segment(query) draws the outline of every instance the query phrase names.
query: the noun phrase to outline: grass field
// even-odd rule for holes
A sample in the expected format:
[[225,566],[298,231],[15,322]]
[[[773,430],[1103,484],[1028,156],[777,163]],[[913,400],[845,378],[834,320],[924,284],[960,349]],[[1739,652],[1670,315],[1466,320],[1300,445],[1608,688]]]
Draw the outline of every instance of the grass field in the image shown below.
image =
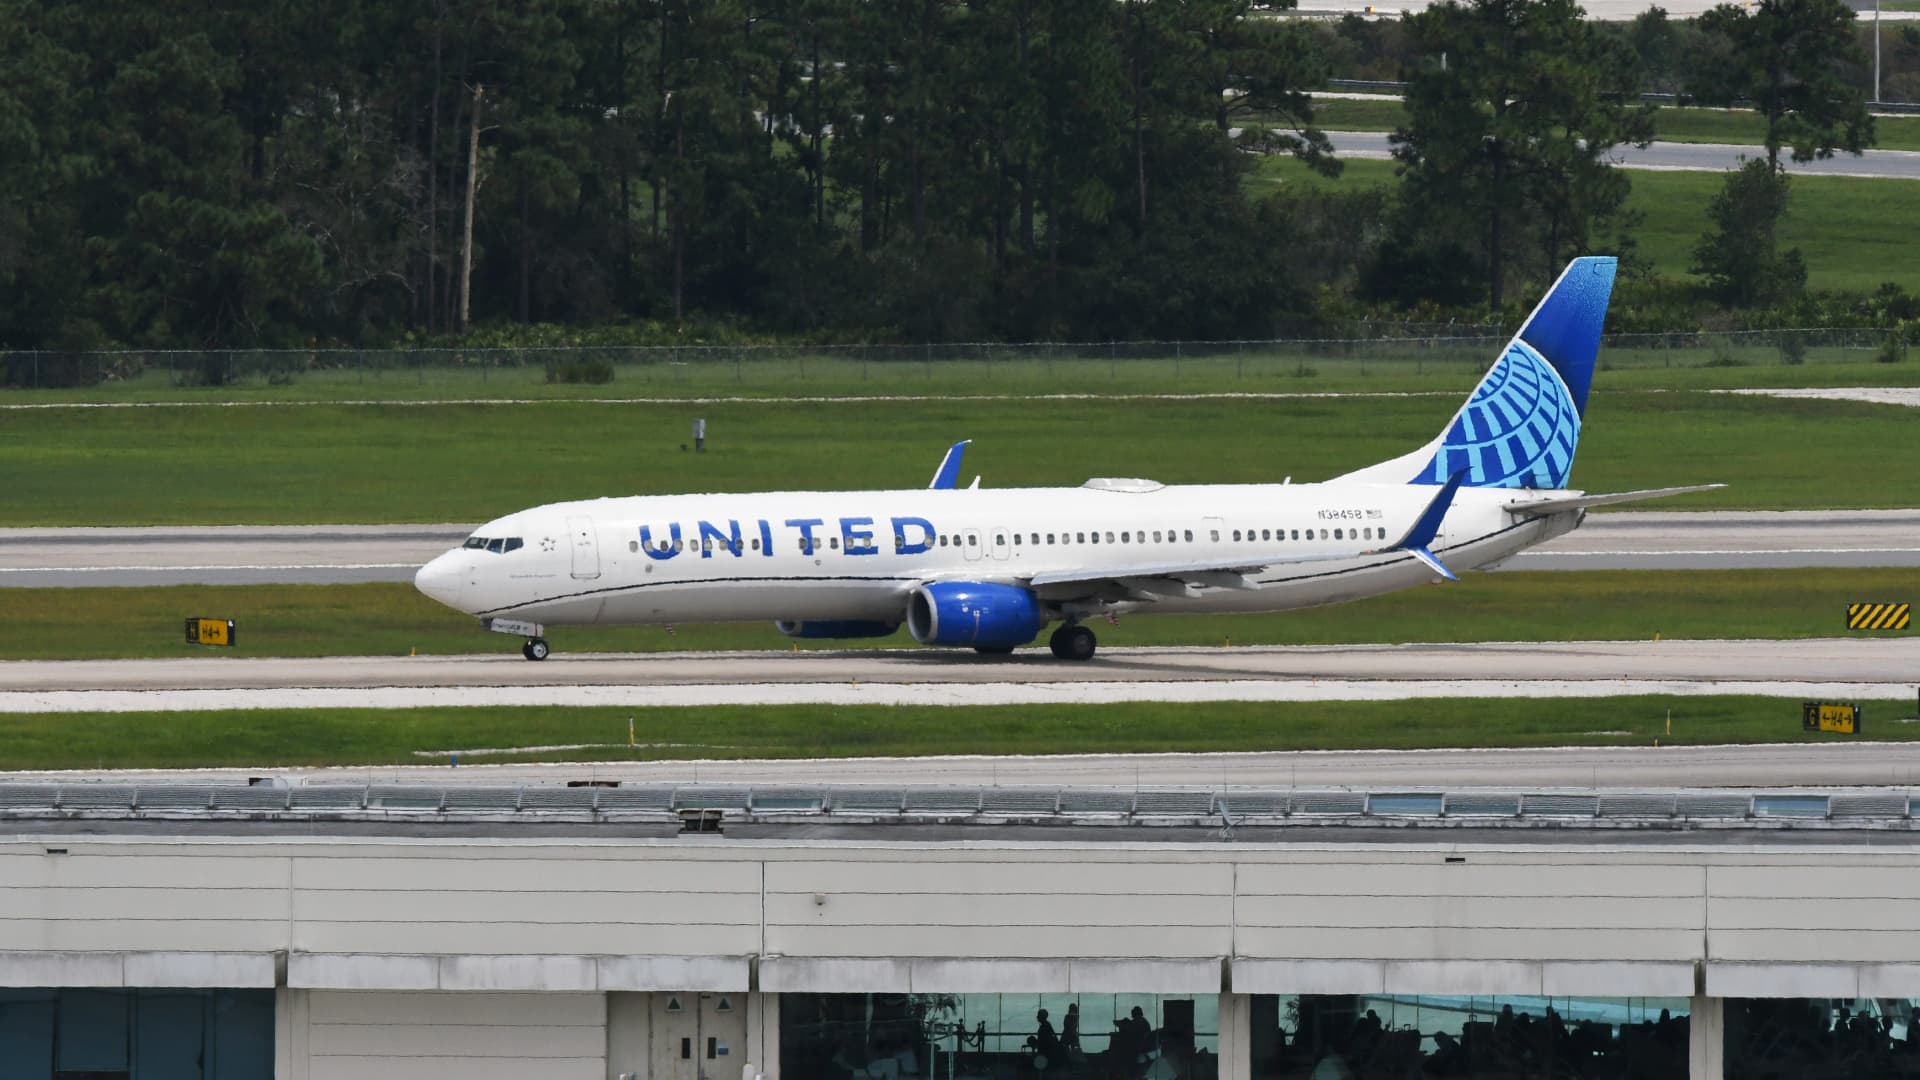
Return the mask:
[[[601,385],[548,383],[537,354],[387,353],[360,358],[327,353],[255,354],[237,357],[234,380],[220,387],[180,386],[158,355],[141,365],[114,364],[123,374],[83,388],[10,390],[0,395],[0,405],[44,406],[60,403],[165,404],[568,400],[918,396],[976,397],[1055,394],[1154,394],[1470,390],[1506,338],[1494,328],[1455,327],[1443,337],[1360,340],[1092,345],[971,345],[916,349],[897,347],[609,350],[613,381]],[[1920,382],[1920,364],[1874,362],[1883,336],[1870,330],[1609,335],[1600,362],[1610,388],[1676,389],[1784,385],[1898,385]],[[1800,343],[1800,365],[1785,365],[1782,345]]]
[[[957,438],[975,439],[964,468],[992,487],[1077,485],[1091,475],[1146,476],[1168,483],[1315,481],[1408,451],[1440,432],[1461,399],[1448,395],[1286,399],[741,402],[682,404],[459,405],[18,411],[0,424],[0,476],[7,477],[0,526],[75,525],[475,522],[548,501],[626,494],[719,491],[895,489],[923,487],[945,448]],[[1610,391],[1604,373],[1588,409],[1574,480],[1588,491],[1622,490],[1714,481],[1729,488],[1662,504],[1670,509],[1903,507],[1920,497],[1920,447],[1910,410],[1889,406],[1709,394]],[[709,453],[681,450],[695,415],[709,420]]]
[[[1269,615],[1133,616],[1095,625],[1103,645],[1342,644],[1388,642],[1627,640],[1702,638],[1798,638],[1843,636],[1846,604],[1859,601],[1920,602],[1920,568],[1775,570],[1467,574],[1458,584],[1407,591],[1340,606]],[[10,589],[3,592],[8,617],[0,622],[0,659],[88,659],[203,655],[286,656],[516,653],[521,640],[480,630],[475,621],[427,599],[404,583],[345,586],[176,587],[108,589]],[[889,638],[853,642],[791,641],[764,622],[657,627],[555,628],[548,633],[556,652],[645,652],[695,650],[918,648],[903,630]],[[238,647],[218,650],[185,645],[180,625],[186,616],[232,618],[238,624]]]
[[[1655,112],[1655,137],[1661,141],[1745,144],[1759,147],[1765,139],[1765,123],[1755,111],[1706,108],[1662,107]],[[1317,98],[1314,104],[1316,125],[1325,130],[1392,131],[1406,122],[1406,111],[1398,99],[1370,98]],[[1920,150],[1920,117],[1880,116],[1875,118],[1876,149]]]
[[[429,764],[414,752],[466,751],[463,762],[777,758],[997,753],[1018,754],[1266,751],[1300,749],[1409,749],[1434,747],[1631,746],[1830,741],[1841,736],[1810,735],[1800,729],[1798,700],[1745,697],[1640,697],[1550,701],[1439,699],[1408,703],[1214,703],[1203,706],[1130,703],[1078,706],[964,707],[719,707],[703,709],[695,726],[680,709],[272,710],[237,712],[9,716],[0,727],[0,761],[18,770]],[[1894,722],[1913,711],[1911,699],[1863,702],[1865,730],[1877,741],[1920,737],[1920,725]],[[587,750],[475,755],[473,749],[595,744]],[[634,717],[638,747],[627,747],[628,716]]]
[[[1779,230],[1780,245],[1803,249],[1812,288],[1871,291],[1885,281],[1900,283],[1910,291],[1920,290],[1920,246],[1907,241],[1920,230],[1920,185],[1907,180],[1812,176],[1798,176],[1792,182],[1788,213]],[[1632,186],[1631,207],[1645,214],[1645,221],[1635,232],[1641,256],[1650,260],[1658,273],[1675,278],[1687,277],[1693,247],[1706,227],[1705,208],[1724,182],[1721,173],[1628,170]],[[1382,185],[1394,182],[1394,162],[1349,160],[1341,177],[1328,181],[1291,160],[1271,159],[1262,165],[1262,178],[1274,184],[1345,185]]]

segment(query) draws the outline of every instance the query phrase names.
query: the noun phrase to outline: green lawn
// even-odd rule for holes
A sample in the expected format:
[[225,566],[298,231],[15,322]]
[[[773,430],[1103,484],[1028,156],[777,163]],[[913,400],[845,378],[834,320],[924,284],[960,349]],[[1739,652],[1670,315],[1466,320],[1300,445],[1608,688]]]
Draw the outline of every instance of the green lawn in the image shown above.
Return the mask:
[[[1546,640],[1829,637],[1845,635],[1845,606],[1852,602],[1920,602],[1920,568],[1618,572],[1512,572],[1468,575],[1456,584],[1411,590],[1350,604],[1271,615],[1125,616],[1116,625],[1096,624],[1103,645],[1219,645]],[[514,653],[520,639],[484,632],[473,619],[436,604],[402,583],[347,586],[172,587],[107,589],[8,589],[3,593],[9,618],[0,621],[0,659],[89,659],[203,655],[286,656]],[[549,635],[556,652],[635,652],[697,650],[918,648],[903,630],[889,638],[851,642],[791,641],[765,623],[657,627],[554,628]],[[183,641],[182,620],[190,615],[235,619],[239,644],[231,650],[190,646]]]
[[[1691,107],[1661,107],[1655,111],[1656,138],[1663,141],[1746,144],[1758,147],[1765,141],[1765,123],[1755,111]],[[1407,113],[1398,99],[1315,98],[1315,124],[1324,130],[1391,131],[1405,124]],[[1876,149],[1920,150],[1920,117],[1875,116]]]
[[[1920,232],[1920,185],[1908,180],[1814,176],[1793,178],[1788,213],[1779,230],[1779,243],[1803,250],[1812,288],[1870,291],[1885,281],[1899,282],[1910,291],[1920,290],[1920,247],[1909,240]],[[1630,205],[1646,217],[1635,233],[1641,256],[1650,260],[1658,273],[1678,279],[1687,277],[1693,248],[1706,227],[1705,208],[1724,182],[1719,173],[1627,170],[1633,188]],[[1341,177],[1327,181],[1290,159],[1269,159],[1261,168],[1260,179],[1270,185],[1380,185],[1393,183],[1395,163],[1369,160],[1348,161]]]
[[[1015,754],[1269,751],[1311,749],[1543,746],[1632,746],[1831,741],[1845,736],[1811,735],[1800,730],[1798,700],[1736,696],[1692,697],[1646,696],[1552,701],[1459,699],[1372,703],[1210,703],[1203,708],[1155,703],[1000,707],[706,707],[693,727],[680,709],[494,708],[404,710],[279,710],[143,714],[17,715],[0,724],[0,765],[17,770],[423,764],[416,752],[584,744],[593,748],[541,753],[466,755],[465,761],[728,759],[1000,753]],[[1911,700],[1864,701],[1864,729],[1876,740],[1910,740],[1920,735],[1920,725],[1889,723],[1912,712]],[[635,719],[637,748],[627,748],[629,715]]]
[[[1315,481],[1402,453],[1439,433],[1460,403],[1449,395],[1301,399],[894,401],[395,406],[20,411],[0,424],[0,475],[8,479],[0,526],[74,525],[475,522],[544,502],[614,495],[720,491],[900,489],[924,486],[948,443],[974,438],[964,469],[991,487],[1077,485],[1091,475],[1147,476],[1169,483]],[[1612,391],[1605,372],[1589,405],[1574,481],[1590,491],[1623,490],[1713,481],[1729,488],[1662,504],[1670,509],[1900,507],[1914,504],[1920,457],[1911,410],[1890,406],[1679,392]],[[680,449],[695,415],[709,420],[709,452],[698,456]]]
[[[447,354],[402,378],[370,378],[301,353],[275,359],[282,369],[270,376],[258,366],[243,367],[235,381],[216,388],[177,386],[157,363],[139,373],[80,388],[0,391],[0,406],[75,403],[206,405],[231,403],[538,402],[562,401],[841,398],[888,396],[965,397],[1433,391],[1466,394],[1484,372],[1506,337],[1495,327],[1459,326],[1438,338],[1057,346],[1011,345],[943,346],[933,360],[887,359],[879,348],[843,350],[829,355],[807,348],[716,350],[687,353],[634,350],[617,354],[610,384],[547,384],[539,367]],[[1901,385],[1920,382],[1920,364],[1885,365],[1872,362],[1883,335],[1863,330],[1831,333],[1785,332],[1613,335],[1606,342],[1601,360],[1609,388],[1690,389],[1758,386]],[[1790,336],[1807,344],[1801,366],[1782,366],[1781,342]],[[1352,177],[1365,183],[1375,162],[1353,162]],[[1724,367],[1731,354],[1742,366]]]

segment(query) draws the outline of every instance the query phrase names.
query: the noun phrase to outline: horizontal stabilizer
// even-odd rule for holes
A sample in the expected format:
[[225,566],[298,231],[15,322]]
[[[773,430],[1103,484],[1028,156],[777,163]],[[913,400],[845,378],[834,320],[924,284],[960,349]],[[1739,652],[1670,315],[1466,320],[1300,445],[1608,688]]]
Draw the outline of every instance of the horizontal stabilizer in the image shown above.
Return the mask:
[[1714,483],[1710,484],[1633,491],[1628,492],[1526,501],[1518,501],[1507,504],[1502,508],[1511,513],[1533,515],[1541,515],[1706,491],[1724,488],[1726,484]]

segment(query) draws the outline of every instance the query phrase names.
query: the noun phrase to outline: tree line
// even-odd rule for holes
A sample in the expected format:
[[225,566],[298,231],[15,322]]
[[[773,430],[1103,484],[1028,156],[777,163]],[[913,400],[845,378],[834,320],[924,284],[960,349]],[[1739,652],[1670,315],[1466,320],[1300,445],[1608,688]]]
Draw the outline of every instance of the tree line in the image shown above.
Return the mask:
[[[785,334],[914,340],[1262,337],[1345,304],[1507,304],[1515,282],[1537,283],[1571,255],[1628,243],[1627,180],[1604,155],[1652,132],[1637,93],[1662,78],[1663,18],[1623,27],[1584,22],[1574,0],[1467,0],[1392,24],[1308,22],[1281,17],[1291,0],[356,0],[318,6],[279,0],[0,0],[0,347],[60,349],[370,343],[463,332],[472,322],[734,324]],[[1767,105],[1773,149],[1822,154],[1871,139],[1846,69],[1857,60],[1838,0],[1766,0],[1687,27],[1723,49],[1699,52],[1702,87]],[[1398,51],[1411,121],[1395,138],[1403,176],[1395,192],[1269,194],[1249,181],[1262,158],[1280,153],[1337,171],[1306,93],[1370,51]]]

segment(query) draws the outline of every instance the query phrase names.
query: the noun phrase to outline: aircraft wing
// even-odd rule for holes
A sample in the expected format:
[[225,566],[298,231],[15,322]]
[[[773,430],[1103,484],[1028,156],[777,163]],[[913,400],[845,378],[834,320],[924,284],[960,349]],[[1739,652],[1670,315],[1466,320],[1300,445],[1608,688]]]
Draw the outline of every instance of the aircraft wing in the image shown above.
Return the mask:
[[1726,484],[1715,483],[1700,485],[1655,489],[1647,489],[1628,492],[1511,502],[1502,508],[1515,514],[1540,515],[1698,492],[1724,488]]
[[1097,570],[1057,571],[1035,575],[1027,581],[1028,587],[1057,594],[1072,586],[1083,586],[1082,595],[1117,590],[1134,600],[1151,601],[1160,597],[1193,597],[1197,586],[1251,590],[1261,587],[1251,576],[1271,566],[1347,560],[1355,557],[1400,552],[1409,553],[1451,581],[1456,578],[1428,549],[1466,473],[1463,469],[1443,485],[1407,533],[1393,544],[1356,553],[1350,550],[1314,554],[1268,553],[1236,559],[1102,568]]

